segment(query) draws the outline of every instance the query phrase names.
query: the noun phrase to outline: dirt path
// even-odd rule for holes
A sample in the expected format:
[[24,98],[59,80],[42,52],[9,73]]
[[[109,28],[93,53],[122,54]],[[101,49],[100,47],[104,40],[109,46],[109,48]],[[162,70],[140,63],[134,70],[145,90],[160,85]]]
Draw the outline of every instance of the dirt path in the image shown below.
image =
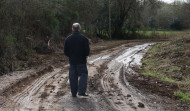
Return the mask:
[[144,104],[141,100],[141,98],[143,98],[143,96],[137,93],[135,89],[132,88],[124,78],[125,74],[124,70],[133,74],[133,70],[129,68],[133,65],[139,65],[140,63],[140,59],[142,58],[146,48],[147,48],[149,44],[142,44],[144,45],[139,45],[128,49],[124,51],[125,53],[115,58],[110,62],[108,66],[108,70],[106,70],[104,75],[101,81],[102,86],[105,91],[107,91],[106,95],[111,103],[115,108],[116,109],[125,111],[126,109],[132,111],[132,110],[147,111],[152,111],[153,109]]
[[89,81],[89,85],[87,93],[90,95],[88,98],[72,98],[70,92],[68,78],[68,65],[58,68],[53,67],[54,70],[46,73],[42,76],[38,78],[21,91],[14,95],[10,96],[6,102],[2,102],[6,105],[0,107],[0,111],[11,111],[9,110],[18,111],[117,111],[115,110],[124,111],[164,111],[164,110],[161,104],[155,104],[147,95],[143,94],[138,90],[129,84],[126,78],[126,74],[136,74],[131,67],[139,67],[141,64],[141,60],[143,56],[151,44],[152,43],[148,43],[139,45],[135,45],[134,43],[130,44],[131,43],[109,50],[103,51],[99,54],[93,55],[88,59]]

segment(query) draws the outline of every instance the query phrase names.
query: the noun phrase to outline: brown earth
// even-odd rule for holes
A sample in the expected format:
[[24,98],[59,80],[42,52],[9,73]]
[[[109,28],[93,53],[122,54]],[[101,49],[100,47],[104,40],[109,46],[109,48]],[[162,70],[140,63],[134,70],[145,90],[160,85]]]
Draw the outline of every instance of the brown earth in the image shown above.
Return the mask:
[[[14,110],[35,111],[51,110],[62,111],[117,111],[115,110],[124,111],[162,111],[166,110],[172,111],[189,110],[187,105],[178,101],[170,95],[172,94],[172,90],[175,90],[175,85],[172,85],[158,81],[156,86],[155,82],[156,80],[152,78],[148,78],[138,75],[133,68],[129,68],[135,66],[132,64],[138,63],[139,58],[137,56],[145,54],[146,50],[151,46],[140,42],[132,42],[124,44],[124,42],[121,43],[125,45],[116,46],[115,48],[111,45],[115,44],[111,42],[108,48],[104,43],[101,48],[100,46],[96,49],[99,54],[95,53],[95,49],[93,49],[93,55],[90,56],[88,60],[89,80],[88,90],[89,96],[88,98],[72,98],[70,92],[68,78],[68,68],[69,66],[65,59],[53,58],[54,61],[49,60],[47,63],[42,66],[35,69],[20,72],[16,72],[12,75],[7,75],[0,78],[0,93],[1,91],[0,99],[0,111],[6,111]],[[121,56],[126,54],[124,53],[132,51],[126,56],[132,58],[123,65],[123,61],[125,61],[125,57]],[[118,42],[117,45],[122,44]],[[122,62],[120,59],[124,59]],[[128,68],[126,66],[129,64]],[[164,95],[161,93],[165,93]]]
[[[126,78],[129,82],[130,84],[136,88],[142,92],[140,93],[149,94],[156,94],[154,95],[159,96],[159,99],[157,99],[153,100],[157,103],[162,103],[160,104],[166,105],[167,110],[176,111],[189,111],[190,107],[189,108],[190,104],[188,103],[186,103],[182,101],[180,101],[178,97],[174,96],[174,92],[178,90],[178,88],[177,84],[173,83],[165,82],[160,80],[153,77],[146,76],[142,75],[136,75],[130,76],[132,75],[127,74]],[[170,105],[167,108],[167,106],[169,103]],[[170,106],[174,105],[173,106],[173,107]]]

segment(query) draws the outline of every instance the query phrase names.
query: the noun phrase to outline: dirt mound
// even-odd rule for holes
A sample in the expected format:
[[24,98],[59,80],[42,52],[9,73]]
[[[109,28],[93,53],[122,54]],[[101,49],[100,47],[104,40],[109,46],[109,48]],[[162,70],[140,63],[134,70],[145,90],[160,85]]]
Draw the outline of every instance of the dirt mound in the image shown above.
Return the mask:
[[129,82],[129,83],[134,85],[134,86],[140,90],[143,90],[147,92],[147,91],[151,93],[157,94],[162,96],[166,96],[171,98],[175,98],[174,93],[178,88],[177,84],[167,83],[169,82],[164,82],[155,78],[142,75],[133,75],[127,74],[126,78]]

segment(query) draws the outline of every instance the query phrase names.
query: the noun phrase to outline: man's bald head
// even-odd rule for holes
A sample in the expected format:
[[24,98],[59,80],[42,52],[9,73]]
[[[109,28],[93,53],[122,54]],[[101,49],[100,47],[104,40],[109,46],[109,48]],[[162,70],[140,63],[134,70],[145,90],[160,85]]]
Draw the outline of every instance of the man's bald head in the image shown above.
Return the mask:
[[79,23],[74,23],[72,26],[73,31],[77,31],[76,30],[80,31],[81,29],[81,27]]

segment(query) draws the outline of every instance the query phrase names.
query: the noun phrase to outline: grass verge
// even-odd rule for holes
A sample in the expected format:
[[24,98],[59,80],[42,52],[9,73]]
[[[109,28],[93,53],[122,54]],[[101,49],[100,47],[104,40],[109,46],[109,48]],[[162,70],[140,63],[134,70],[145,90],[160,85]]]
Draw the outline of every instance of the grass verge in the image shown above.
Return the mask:
[[169,41],[160,43],[157,44],[152,47],[145,56],[142,61],[143,65],[141,70],[140,71],[140,72],[142,75],[154,77],[162,81],[178,85],[178,89],[174,94],[182,100],[188,102],[190,102],[190,34],[187,34],[182,36],[176,37]]
[[186,102],[190,102],[190,96],[189,98],[188,94],[181,92],[177,93],[176,92],[176,96],[180,98],[181,100]]

